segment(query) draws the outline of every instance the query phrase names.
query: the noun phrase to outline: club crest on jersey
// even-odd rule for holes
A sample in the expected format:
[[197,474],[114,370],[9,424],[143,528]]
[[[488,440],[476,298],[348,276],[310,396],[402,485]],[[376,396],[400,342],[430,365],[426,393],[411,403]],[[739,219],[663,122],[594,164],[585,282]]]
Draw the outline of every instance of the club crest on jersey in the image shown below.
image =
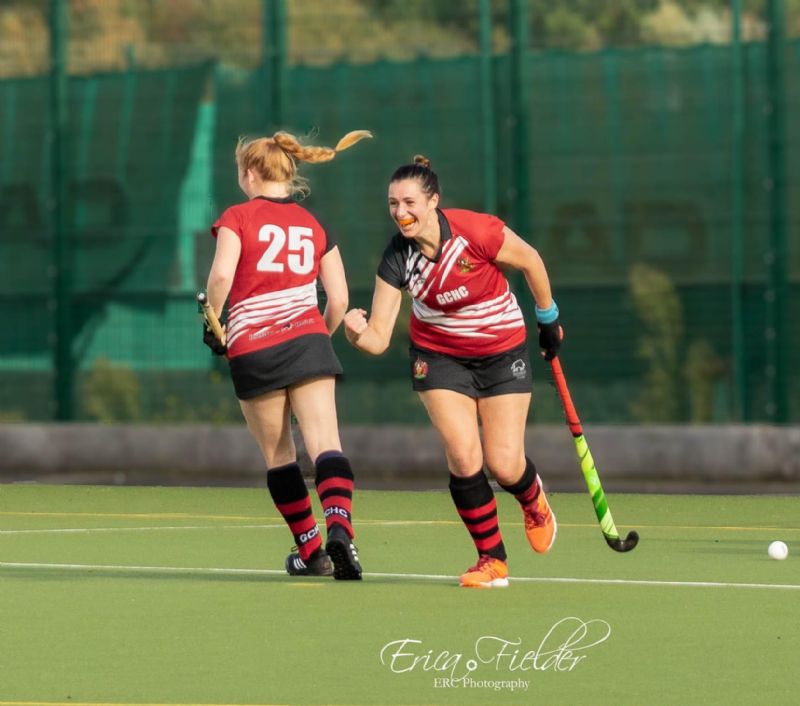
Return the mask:
[[516,379],[524,379],[526,375],[526,363],[521,359],[517,359],[510,366],[512,375]]
[[419,380],[423,380],[427,377],[428,371],[428,363],[424,361],[417,357],[413,364],[413,368],[412,372],[414,379]]
[[461,273],[466,273],[470,272],[474,269],[475,265],[474,263],[470,261],[467,257],[462,256],[457,259],[456,265]]

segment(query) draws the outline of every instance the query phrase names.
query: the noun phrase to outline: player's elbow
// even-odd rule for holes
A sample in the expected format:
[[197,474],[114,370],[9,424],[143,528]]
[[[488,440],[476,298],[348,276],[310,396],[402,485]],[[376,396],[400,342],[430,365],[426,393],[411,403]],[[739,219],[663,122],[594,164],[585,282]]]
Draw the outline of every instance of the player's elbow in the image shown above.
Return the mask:
[[359,350],[364,353],[375,356],[379,356],[386,352],[389,346],[389,339],[382,336],[373,328],[368,326],[361,334],[352,334],[348,335],[348,340]]
[[526,249],[525,256],[523,260],[523,265],[525,269],[533,270],[537,270],[542,267],[543,267],[544,263],[539,251],[532,246],[528,244]]
[[207,283],[207,290],[221,290],[228,291],[233,281],[233,275],[219,270],[212,269],[209,275]]
[[371,341],[370,351],[369,352],[377,356],[384,354],[388,350],[391,338],[390,334],[382,331],[373,329],[375,334]]
[[327,299],[327,306],[331,312],[333,312],[340,318],[342,318],[346,312],[349,304],[349,298],[346,291],[338,293],[328,294]]
[[371,353],[376,356],[383,355],[388,349],[388,342],[378,342],[373,348],[370,352]]
[[388,348],[388,346],[385,346],[372,342],[368,345],[360,342],[356,342],[356,347],[363,352],[373,356],[380,356],[384,354]]

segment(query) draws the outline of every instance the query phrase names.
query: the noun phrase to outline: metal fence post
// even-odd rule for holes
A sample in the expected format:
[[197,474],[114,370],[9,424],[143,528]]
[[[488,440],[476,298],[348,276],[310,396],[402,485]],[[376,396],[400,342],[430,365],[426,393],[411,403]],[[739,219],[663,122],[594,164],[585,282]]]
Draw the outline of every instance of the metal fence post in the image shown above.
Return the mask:
[[510,0],[509,31],[511,38],[510,71],[511,101],[511,158],[513,181],[513,194],[512,207],[513,229],[524,238],[530,238],[529,226],[530,196],[529,170],[528,107],[527,75],[528,23],[527,0]]
[[744,188],[743,168],[744,150],[744,102],[741,28],[742,0],[732,0],[732,35],[731,52],[732,126],[731,181],[732,185],[731,202],[731,298],[733,383],[732,388],[733,418],[738,421],[748,420],[746,362],[744,343],[743,283],[743,240]]
[[787,334],[786,317],[788,289],[787,270],[786,211],[786,145],[785,112],[787,108],[785,85],[785,43],[784,39],[785,17],[783,0],[767,0],[767,63],[768,127],[767,150],[769,200],[769,246],[766,254],[767,280],[765,291],[766,324],[765,333],[767,397],[766,410],[767,420],[780,423],[788,421],[788,395]]
[[286,44],[286,16],[284,0],[264,0],[263,11],[263,54],[268,84],[265,89],[269,97],[269,112],[267,123],[277,129],[283,127],[284,113],[284,83]]
[[492,24],[491,5],[490,0],[480,0],[479,7],[480,37],[480,93],[484,183],[484,190],[483,207],[485,212],[494,214],[497,208],[496,149],[496,133],[494,99],[494,89],[492,58],[492,43],[491,34]]
[[54,334],[53,349],[55,416],[60,422],[73,419],[74,360],[72,350],[71,301],[72,279],[72,257],[69,227],[66,221],[66,179],[67,159],[66,142],[68,138],[67,53],[68,25],[67,0],[50,0],[50,112],[51,129],[50,140],[50,218],[52,269],[51,310],[54,316]]

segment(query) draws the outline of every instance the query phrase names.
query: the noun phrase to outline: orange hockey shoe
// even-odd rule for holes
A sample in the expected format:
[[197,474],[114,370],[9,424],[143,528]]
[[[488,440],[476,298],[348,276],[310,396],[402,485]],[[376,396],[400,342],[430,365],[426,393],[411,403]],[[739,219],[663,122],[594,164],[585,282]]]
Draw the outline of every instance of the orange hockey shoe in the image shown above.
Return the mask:
[[460,578],[460,586],[465,587],[481,588],[504,587],[508,587],[508,567],[507,563],[489,555],[481,555],[476,565],[469,568]]
[[548,502],[540,480],[537,475],[540,490],[536,500],[530,504],[522,507],[526,536],[533,550],[538,553],[547,553],[553,545],[556,536],[557,528],[556,518]]

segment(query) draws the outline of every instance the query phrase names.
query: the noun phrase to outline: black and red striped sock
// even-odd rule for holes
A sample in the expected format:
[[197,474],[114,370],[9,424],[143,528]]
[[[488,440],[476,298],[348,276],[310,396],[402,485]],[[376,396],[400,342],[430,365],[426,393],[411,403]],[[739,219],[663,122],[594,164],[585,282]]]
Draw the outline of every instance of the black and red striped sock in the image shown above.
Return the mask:
[[339,524],[345,529],[351,539],[355,536],[352,524],[352,500],[354,485],[354,476],[348,459],[340,451],[326,451],[319,455],[315,462],[316,474],[316,487],[323,509],[328,532],[334,524]]
[[498,523],[496,501],[491,486],[482,470],[470,477],[458,477],[451,474],[449,486],[452,499],[460,516],[472,538],[479,555],[490,555],[505,562],[507,557]]
[[267,471],[267,483],[269,491],[277,509],[281,513],[294,537],[301,559],[306,560],[321,547],[322,541],[319,528],[313,514],[310,497],[304,482],[299,465],[295,462],[282,466],[272,468]]
[[526,457],[526,465],[521,478],[516,483],[509,485],[499,484],[504,490],[515,496],[521,506],[526,506],[534,502],[538,497],[541,487],[538,481],[536,468],[532,461]]

